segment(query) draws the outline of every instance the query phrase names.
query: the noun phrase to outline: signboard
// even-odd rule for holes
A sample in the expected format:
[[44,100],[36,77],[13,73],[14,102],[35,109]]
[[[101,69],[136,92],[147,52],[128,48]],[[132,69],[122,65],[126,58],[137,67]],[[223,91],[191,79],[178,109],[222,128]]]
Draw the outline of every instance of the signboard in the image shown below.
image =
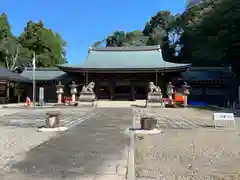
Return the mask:
[[228,124],[229,125],[233,125],[235,129],[236,125],[235,124],[235,118],[233,113],[213,113],[213,119],[215,128],[219,127],[219,122],[221,121]]
[[45,88],[41,87],[39,89],[39,105],[42,106],[43,106],[44,102],[44,89]]

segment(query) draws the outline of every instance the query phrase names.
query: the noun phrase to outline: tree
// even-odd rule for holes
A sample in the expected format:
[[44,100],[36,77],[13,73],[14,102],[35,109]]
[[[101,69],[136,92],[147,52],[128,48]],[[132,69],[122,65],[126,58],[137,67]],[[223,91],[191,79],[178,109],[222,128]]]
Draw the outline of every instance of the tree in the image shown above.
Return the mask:
[[11,28],[8,22],[8,19],[6,14],[4,12],[0,17],[0,61],[1,65],[5,66],[6,68],[10,70],[10,71],[14,69],[18,62],[19,53],[19,49],[20,45],[18,42],[17,38],[11,33]]
[[179,14],[173,15],[172,15],[170,11],[159,11],[156,15],[151,18],[149,22],[147,22],[143,31],[143,33],[149,37],[147,44],[148,45],[160,45],[162,50],[162,53],[164,60],[172,62],[177,62],[176,53],[179,49],[178,48],[178,41],[180,36],[182,32],[182,30],[179,23]]
[[193,66],[220,66],[224,65],[226,66],[230,65],[234,68],[236,72],[240,72],[240,64],[237,59],[240,55],[240,36],[239,32],[240,28],[240,1],[232,0],[207,0],[197,1],[193,1],[189,1],[188,5],[183,13],[174,15],[169,11],[160,11],[149,20],[142,31],[138,30],[132,32],[116,31],[110,36],[106,38],[106,46],[127,46],[150,45],[161,45],[163,57],[166,61],[188,63],[192,63]]
[[29,21],[23,32],[19,38],[19,40],[23,47],[24,48],[28,49],[31,53],[35,52],[36,54],[36,65],[38,66],[45,67],[54,66],[55,64],[59,64],[66,63],[66,50],[65,52],[66,43],[58,33],[55,33],[50,29],[45,28],[43,22],[41,21],[37,23],[35,23],[31,21]]
[[[106,45],[107,47],[116,46],[120,47],[123,46],[136,46],[157,45],[161,45],[163,52],[164,59],[168,61],[172,61],[174,62],[176,61],[176,57],[175,55],[179,48],[177,48],[178,40],[181,33],[181,29],[179,25],[175,23],[177,18],[179,18],[179,15],[172,15],[170,11],[159,11],[156,15],[151,18],[146,24],[143,30],[137,30],[130,32],[119,31],[115,31],[112,35],[107,37],[106,40]],[[98,44],[102,41],[99,41],[94,44]]]
[[148,37],[146,36],[144,36],[143,32],[139,30],[136,30],[132,32],[116,31],[113,34],[113,35],[107,37],[106,40],[106,45],[107,47],[114,46],[120,46],[118,47],[125,46],[142,46],[146,44]]
[[106,43],[106,38],[104,38],[104,39],[96,42],[91,46],[93,47],[97,47],[101,46],[105,41]]
[[240,65],[237,60],[239,56],[240,37],[239,33],[240,27],[239,23],[240,21],[240,2],[233,0],[206,0],[201,3],[190,7],[181,15],[183,26],[184,31],[181,38],[181,43],[183,46],[180,55],[181,60],[187,62],[191,62],[195,65],[204,65],[202,66],[211,65],[217,66],[222,65],[231,65],[236,69],[240,69]]

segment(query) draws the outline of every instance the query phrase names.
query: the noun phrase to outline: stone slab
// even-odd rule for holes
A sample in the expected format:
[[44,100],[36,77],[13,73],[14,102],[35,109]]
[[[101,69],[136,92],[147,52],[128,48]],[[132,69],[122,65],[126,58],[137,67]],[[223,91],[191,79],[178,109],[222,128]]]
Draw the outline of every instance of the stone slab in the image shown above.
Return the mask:
[[58,127],[54,128],[38,128],[37,131],[40,132],[60,132],[67,131],[68,128],[66,127]]
[[159,134],[163,132],[163,131],[158,129],[155,129],[151,130],[134,130],[134,133],[137,134]]
[[93,180],[121,180],[123,179],[119,179],[122,177],[115,174],[113,175],[101,175],[95,176],[97,177]]
[[116,168],[117,174],[122,176],[126,176],[127,172],[127,168],[126,167],[118,166]]

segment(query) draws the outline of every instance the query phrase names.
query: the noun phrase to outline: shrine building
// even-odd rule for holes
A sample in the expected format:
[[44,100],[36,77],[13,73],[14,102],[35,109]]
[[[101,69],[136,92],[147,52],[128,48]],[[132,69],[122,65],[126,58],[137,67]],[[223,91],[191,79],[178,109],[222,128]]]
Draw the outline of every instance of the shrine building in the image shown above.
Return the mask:
[[167,62],[163,60],[160,46],[139,46],[137,47],[118,47],[90,48],[86,60],[82,64],[76,65],[65,64],[57,66],[63,71],[73,78],[77,84],[87,84],[92,81],[95,82],[95,92],[98,99],[107,99],[116,100],[123,99],[127,100],[146,99],[148,84],[151,80],[155,85],[160,86],[164,92],[166,86],[169,81],[172,82],[179,77],[181,72],[185,71],[191,64],[180,64]]
[[[166,87],[169,81],[176,87],[176,89],[180,88],[184,81],[187,81],[191,88],[190,99],[212,101],[212,104],[219,104],[223,105],[228,98],[229,90],[229,85],[231,82],[231,69],[227,67],[209,68],[203,68],[191,67],[191,64],[172,63],[164,61],[160,46],[139,46],[135,47],[108,47],[90,48],[86,58],[81,64],[61,64],[54,68],[36,68],[36,82],[37,86],[36,91],[36,97],[38,100],[38,95],[39,87],[44,87],[44,98],[46,102],[57,102],[56,86],[59,81],[64,85],[64,96],[70,97],[70,86],[73,80],[78,86],[78,96],[83,86],[91,82],[91,81],[95,82],[95,86],[94,90],[98,99],[121,100],[128,100],[147,99],[148,84],[151,80],[156,85],[160,87],[163,93],[163,96],[166,96]],[[20,76],[31,81],[32,79],[32,68],[25,68]],[[29,85],[25,88],[27,96],[32,97],[32,86]]]

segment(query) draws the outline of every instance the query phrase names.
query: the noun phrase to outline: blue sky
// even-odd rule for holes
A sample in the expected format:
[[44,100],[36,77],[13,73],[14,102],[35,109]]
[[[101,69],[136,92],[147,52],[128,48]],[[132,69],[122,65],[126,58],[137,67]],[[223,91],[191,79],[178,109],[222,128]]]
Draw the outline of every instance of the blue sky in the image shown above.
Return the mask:
[[0,13],[5,12],[8,16],[12,28],[12,32],[16,35],[18,35],[22,32],[28,20],[37,21],[42,20],[47,28],[51,28],[54,32],[59,32],[63,38],[68,43],[67,50],[67,58],[69,63],[79,63],[86,58],[88,47],[95,42],[109,35],[116,30],[131,31],[137,29],[142,29],[147,21],[160,10],[171,10],[172,13],[182,12],[186,4],[186,0],[122,0],[118,1],[110,0],[67,0],[20,0],[0,0],[1,4],[0,9]]

